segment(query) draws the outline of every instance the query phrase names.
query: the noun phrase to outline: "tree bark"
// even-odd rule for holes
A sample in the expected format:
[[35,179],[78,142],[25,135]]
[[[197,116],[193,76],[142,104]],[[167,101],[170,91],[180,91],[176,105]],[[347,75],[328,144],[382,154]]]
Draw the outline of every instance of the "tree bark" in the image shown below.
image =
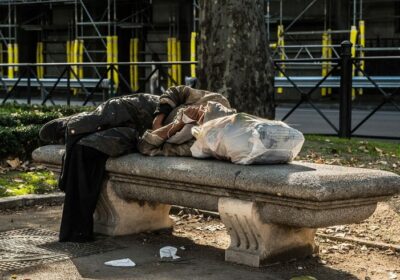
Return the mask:
[[270,58],[264,19],[263,0],[200,0],[200,34],[198,79],[201,88],[222,93],[228,98],[232,106],[241,112],[245,112],[273,119],[275,114],[273,81],[274,76],[272,62]]

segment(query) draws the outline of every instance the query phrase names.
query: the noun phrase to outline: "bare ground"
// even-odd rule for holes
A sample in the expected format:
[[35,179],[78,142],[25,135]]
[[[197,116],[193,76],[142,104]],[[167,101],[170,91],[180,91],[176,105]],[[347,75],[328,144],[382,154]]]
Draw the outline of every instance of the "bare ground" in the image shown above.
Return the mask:
[[[317,242],[319,246],[319,255],[302,261],[296,261],[268,266],[258,269],[223,262],[223,250],[229,246],[229,237],[224,226],[218,218],[203,215],[194,210],[186,209],[180,213],[171,215],[176,222],[172,232],[144,233],[122,238],[116,238],[116,242],[121,242],[130,247],[125,250],[115,251],[101,255],[79,258],[67,261],[39,266],[32,268],[0,275],[0,279],[151,279],[291,279],[292,277],[308,275],[320,279],[400,279],[400,252],[393,249],[382,249],[364,245],[356,242],[332,240],[328,238],[317,236]],[[400,217],[388,203],[380,203],[374,215],[364,222],[357,224],[320,229],[317,233],[342,238],[355,238],[372,242],[383,242],[393,246],[399,245],[400,235]],[[4,211],[0,213],[0,231],[24,227],[46,227],[47,229],[58,230],[61,209],[59,206],[45,207],[40,206],[13,211]],[[159,247],[164,245],[185,246],[185,250],[178,251],[185,261],[175,264],[160,262],[157,256]],[[126,257],[130,255],[139,264],[134,270],[112,269],[104,266],[103,262],[107,260]]]

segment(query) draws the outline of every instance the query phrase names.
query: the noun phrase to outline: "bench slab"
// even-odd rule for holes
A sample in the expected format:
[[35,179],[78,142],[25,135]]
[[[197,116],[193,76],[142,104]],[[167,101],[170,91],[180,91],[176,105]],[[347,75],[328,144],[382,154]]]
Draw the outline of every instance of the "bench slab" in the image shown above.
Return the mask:
[[[385,200],[400,192],[400,176],[384,171],[297,162],[280,165],[243,166],[215,160],[200,160],[192,158],[156,157],[149,157],[138,154],[131,154],[116,158],[110,158],[105,166],[108,176],[97,206],[95,229],[99,232],[111,235],[119,235],[170,227],[172,224],[168,214],[171,204],[219,212],[231,238],[231,244],[226,253],[226,260],[258,267],[262,263],[303,257],[313,254],[316,249],[314,239],[316,228],[321,227],[359,222],[369,217],[374,211],[378,202]],[[33,160],[57,171],[61,163],[64,146],[51,145],[39,148],[33,152]]]

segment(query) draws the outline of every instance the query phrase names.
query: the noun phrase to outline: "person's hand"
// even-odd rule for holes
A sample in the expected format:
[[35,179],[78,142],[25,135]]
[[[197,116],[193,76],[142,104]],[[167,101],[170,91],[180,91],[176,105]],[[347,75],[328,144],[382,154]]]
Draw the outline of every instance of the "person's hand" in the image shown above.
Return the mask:
[[[204,115],[204,111],[205,113],[203,106],[189,106],[191,107],[187,107],[183,112],[184,115],[192,120],[194,121],[192,122],[198,122],[203,119]],[[182,115],[182,119],[185,123],[184,117]]]
[[161,113],[159,114],[155,117],[153,121],[152,128],[154,130],[156,130],[162,127],[163,126],[163,122],[165,118],[165,114]]

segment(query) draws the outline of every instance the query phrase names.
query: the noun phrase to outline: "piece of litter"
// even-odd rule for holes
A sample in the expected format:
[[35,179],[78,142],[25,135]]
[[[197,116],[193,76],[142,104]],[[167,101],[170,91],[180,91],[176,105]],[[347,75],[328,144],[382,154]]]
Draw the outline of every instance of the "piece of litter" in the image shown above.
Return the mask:
[[179,259],[180,257],[176,255],[178,249],[174,247],[170,246],[167,246],[160,249],[160,257],[161,259],[165,257],[166,258]]
[[388,274],[388,278],[391,280],[397,279],[397,274],[394,272],[389,272]]
[[186,247],[182,246],[178,249],[185,250],[185,248]]
[[104,263],[104,264],[108,266],[121,267],[135,267],[136,265],[131,259],[127,258],[123,259],[121,259],[108,261]]

